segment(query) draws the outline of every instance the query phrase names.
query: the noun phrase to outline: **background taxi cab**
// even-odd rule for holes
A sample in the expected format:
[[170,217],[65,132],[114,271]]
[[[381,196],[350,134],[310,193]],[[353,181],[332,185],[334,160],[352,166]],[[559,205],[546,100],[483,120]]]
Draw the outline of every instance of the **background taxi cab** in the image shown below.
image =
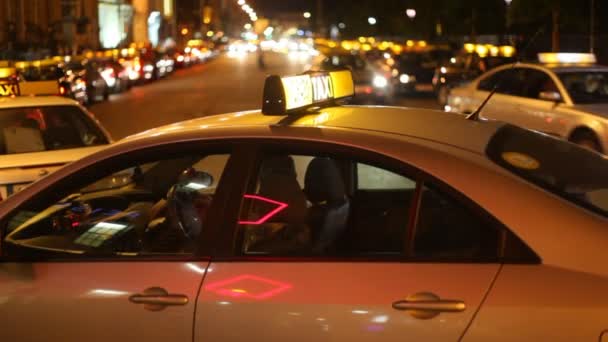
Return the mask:
[[111,141],[110,137],[95,118],[81,106],[74,101],[60,96],[31,96],[35,94],[58,94],[58,85],[56,81],[24,82],[18,84],[14,75],[14,69],[0,69],[4,76],[0,79],[0,197],[4,199],[36,180],[56,170],[65,164],[97,151]]
[[608,152],[608,67],[596,65],[595,55],[589,54],[562,53],[540,53],[539,58],[540,64],[521,63],[501,66],[484,74],[470,84],[451,90],[446,110],[461,113],[471,113],[478,107],[492,89],[496,87],[496,93],[481,113],[482,117],[504,121],[559,137],[599,152]]
[[356,101],[362,103],[372,102],[372,103],[390,103],[393,99],[395,90],[391,80],[390,68],[384,68],[380,63],[371,61],[365,58],[363,54],[349,52],[343,50],[335,49],[317,57],[313,64],[314,70],[337,70],[348,69],[352,71],[355,87]]
[[[496,121],[478,122],[438,111],[388,107],[338,106],[337,102],[354,94],[350,73],[342,71],[267,78],[262,111],[240,112],[182,122],[141,133],[69,165],[8,199],[0,208],[0,315],[3,319],[0,339],[12,340],[281,341],[454,341],[510,341],[515,340],[596,341],[608,327],[607,275],[608,161],[599,154],[551,137]],[[576,171],[561,161],[594,166]]]

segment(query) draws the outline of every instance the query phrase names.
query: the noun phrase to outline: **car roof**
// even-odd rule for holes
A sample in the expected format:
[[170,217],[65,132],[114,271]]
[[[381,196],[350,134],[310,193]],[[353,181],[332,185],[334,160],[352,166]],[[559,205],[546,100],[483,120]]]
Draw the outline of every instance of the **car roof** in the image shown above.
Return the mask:
[[[203,132],[221,128],[225,135],[242,134],[238,127],[251,126],[266,126],[271,128],[275,126],[310,127],[316,128],[315,133],[320,129],[330,129],[335,128],[361,132],[366,131],[387,135],[397,135],[411,137],[451,146],[470,151],[479,154],[483,154],[487,143],[494,134],[504,123],[493,121],[470,121],[461,116],[436,110],[400,107],[370,106],[337,106],[322,109],[316,112],[302,115],[280,116],[263,115],[259,110],[239,112],[205,117],[177,123],[152,129],[126,138],[121,141],[127,142],[137,139],[153,140],[170,133],[175,140],[180,140],[180,134],[184,137],[191,136],[193,130]],[[268,130],[268,135],[272,136],[272,130]],[[231,132],[232,127],[235,132]]]
[[76,101],[64,97],[56,96],[19,96],[17,97],[0,97],[0,109],[5,108],[15,108],[37,106],[76,106],[78,105]]
[[[549,69],[555,73],[564,72],[591,71],[608,71],[608,66],[601,65],[595,64],[574,64],[556,63],[552,64],[540,63],[520,63],[516,66],[521,67],[540,67]],[[509,67],[511,64],[507,64],[500,67]]]

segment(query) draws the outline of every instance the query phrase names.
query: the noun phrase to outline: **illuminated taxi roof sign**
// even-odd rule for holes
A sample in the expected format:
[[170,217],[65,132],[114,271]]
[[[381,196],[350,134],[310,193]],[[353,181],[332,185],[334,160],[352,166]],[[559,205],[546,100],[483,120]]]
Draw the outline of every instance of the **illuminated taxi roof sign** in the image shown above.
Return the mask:
[[545,64],[594,64],[598,62],[595,55],[591,53],[539,53],[538,56],[539,62]]
[[349,70],[341,70],[343,71],[321,72],[306,73],[301,75],[284,77],[274,76],[269,76],[266,80],[264,88],[264,96],[262,110],[263,114],[270,115],[283,115],[291,113],[299,112],[311,107],[319,107],[331,105],[337,100],[354,96],[354,86],[352,74]]
[[16,68],[0,68],[0,97],[11,97],[20,95],[20,91],[19,84],[16,78]]

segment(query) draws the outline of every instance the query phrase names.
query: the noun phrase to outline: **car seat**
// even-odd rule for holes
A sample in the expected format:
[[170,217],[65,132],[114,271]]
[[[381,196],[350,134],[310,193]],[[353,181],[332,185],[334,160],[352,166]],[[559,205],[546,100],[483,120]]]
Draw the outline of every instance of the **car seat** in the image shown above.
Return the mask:
[[322,254],[336,250],[335,242],[342,234],[346,229],[350,208],[350,203],[346,195],[344,183],[339,170],[334,160],[322,157],[317,157],[312,160],[308,166],[305,177],[305,187],[304,191],[312,205],[309,209],[308,221],[312,230],[313,248],[313,252]]

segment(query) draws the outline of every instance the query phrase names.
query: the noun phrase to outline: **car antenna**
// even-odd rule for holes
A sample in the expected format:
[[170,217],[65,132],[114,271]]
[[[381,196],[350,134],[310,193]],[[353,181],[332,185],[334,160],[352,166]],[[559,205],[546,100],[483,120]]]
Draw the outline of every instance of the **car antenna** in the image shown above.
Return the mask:
[[[488,95],[476,110],[472,113],[466,116],[466,120],[479,121],[480,114],[482,110],[493,96],[497,90],[499,85],[502,83],[503,79],[499,79],[493,87]],[[513,63],[509,69],[510,70],[514,69],[521,61],[521,57],[528,49],[531,45],[536,39],[539,34],[544,31],[544,27],[540,27],[532,37],[530,40],[518,55]]]

